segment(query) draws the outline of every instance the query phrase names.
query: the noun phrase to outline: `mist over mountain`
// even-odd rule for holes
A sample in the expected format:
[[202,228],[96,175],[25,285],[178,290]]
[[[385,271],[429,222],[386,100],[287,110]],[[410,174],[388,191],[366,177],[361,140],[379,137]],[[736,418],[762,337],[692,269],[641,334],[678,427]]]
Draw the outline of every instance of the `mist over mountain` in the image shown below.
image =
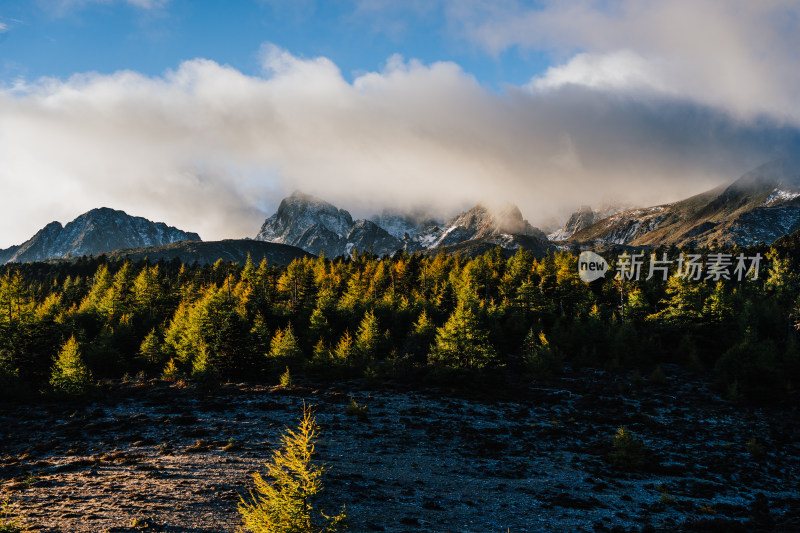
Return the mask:
[[[436,249],[503,235],[527,236],[529,242],[536,241],[547,243],[546,235],[527,221],[515,205],[508,204],[497,207],[478,205],[451,218],[445,223],[438,223],[434,217],[418,212],[408,214],[397,211],[386,211],[370,220],[363,219],[354,221],[349,212],[308,194],[296,192],[281,202],[277,212],[267,219],[256,237],[257,240],[293,245],[315,254],[323,253],[328,257],[349,254],[354,250],[365,251],[369,250],[378,255],[392,254],[400,249],[410,252]],[[513,250],[520,246],[519,242],[513,240],[498,240],[493,246],[510,246]]]
[[[131,257],[178,258],[188,261],[211,262],[220,258],[242,262],[248,253],[285,262],[308,253],[332,258],[367,250],[380,256],[393,254],[399,250],[427,253],[438,251],[476,255],[498,246],[508,253],[522,247],[541,255],[556,248],[550,241],[561,241],[560,245],[585,247],[615,245],[652,246],[675,244],[681,246],[748,245],[773,242],[800,229],[800,163],[797,157],[786,157],[763,164],[731,183],[673,203],[625,210],[613,205],[596,210],[584,205],[573,213],[562,227],[548,236],[525,219],[517,206],[509,203],[498,205],[477,205],[442,222],[419,209],[407,212],[393,208],[367,219],[354,219],[350,212],[309,194],[297,192],[282,200],[276,212],[264,221],[254,240],[229,240],[203,246],[177,246],[182,241],[201,241],[199,235],[109,208],[93,209],[65,225],[52,221],[24,243],[0,250],[0,263],[23,262],[106,253],[123,250]],[[252,242],[280,244],[288,248],[266,247]]]
[[681,201],[640,209],[629,210],[606,218],[576,232],[569,240],[587,244],[621,244],[655,246],[666,244],[701,246],[720,245],[752,245],[761,242],[769,244],[800,227],[800,163],[797,157],[786,157],[764,164],[745,174],[728,186],[721,186]]
[[567,239],[579,231],[592,225],[597,222],[610,216],[630,209],[617,204],[618,205],[607,205],[596,210],[587,205],[583,205],[570,215],[566,222],[562,226],[548,234],[549,239],[555,241],[563,240]]

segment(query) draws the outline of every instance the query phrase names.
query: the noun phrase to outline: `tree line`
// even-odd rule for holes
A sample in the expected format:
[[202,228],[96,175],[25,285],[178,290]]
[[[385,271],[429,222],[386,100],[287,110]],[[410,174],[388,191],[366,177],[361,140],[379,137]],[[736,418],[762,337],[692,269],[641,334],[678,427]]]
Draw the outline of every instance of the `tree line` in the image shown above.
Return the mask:
[[361,377],[429,381],[466,379],[478,384],[505,377],[546,379],[559,373],[564,365],[647,371],[659,363],[675,363],[697,372],[712,372],[727,394],[773,396],[790,392],[800,377],[797,325],[800,321],[800,280],[796,274],[797,253],[763,247],[764,260],[757,280],[695,279],[677,276],[614,280],[612,274],[591,283],[580,281],[576,255],[565,250],[537,259],[523,249],[508,258],[499,248],[472,259],[446,255],[396,254],[393,258],[355,252],[351,257],[298,259],[286,266],[248,261],[243,265],[220,261],[210,266],[186,265],[178,261],[154,263],[88,258],[65,262],[6,265],[0,268],[0,398],[25,398],[40,394],[83,394],[99,379],[138,374],[169,379],[190,378],[209,383],[225,380],[274,380],[287,368],[319,380]]

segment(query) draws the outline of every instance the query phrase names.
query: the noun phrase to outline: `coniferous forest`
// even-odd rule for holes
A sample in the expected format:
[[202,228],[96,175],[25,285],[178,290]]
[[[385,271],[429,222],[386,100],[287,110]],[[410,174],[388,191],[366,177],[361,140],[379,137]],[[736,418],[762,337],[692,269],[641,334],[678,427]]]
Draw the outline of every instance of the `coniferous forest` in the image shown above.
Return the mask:
[[212,266],[185,265],[177,261],[156,263],[84,258],[71,262],[4,265],[0,279],[0,391],[6,399],[35,398],[40,395],[77,395],[89,393],[96,381],[137,375],[172,380],[188,378],[207,385],[234,380],[273,382],[286,370],[318,380],[364,377],[490,389],[509,379],[545,379],[559,374],[564,366],[647,372],[662,363],[678,364],[693,372],[712,374],[716,386],[731,398],[771,399],[792,393],[800,377],[800,348],[797,337],[800,309],[795,255],[774,248],[765,250],[759,273],[740,280],[698,280],[675,276],[619,281],[609,276],[589,284],[579,280],[576,256],[566,251],[536,259],[523,250],[508,258],[499,249],[478,257],[402,255],[380,258],[358,251],[350,258],[297,260],[285,267],[249,261],[243,265],[218,262]]
[[[631,256],[607,252],[610,273],[592,282],[581,281],[578,256],[565,250],[537,258],[524,249],[507,256],[500,248],[472,258],[444,254],[379,256],[357,252],[340,258],[308,257],[283,266],[265,261],[206,265],[85,257],[76,260],[4,265],[0,271],[0,440],[0,492],[7,503],[0,520],[0,531],[18,532],[33,524],[51,531],[231,530],[264,531],[421,531],[538,530],[551,527],[603,531],[613,527],[682,528],[686,530],[787,529],[798,524],[795,493],[780,488],[796,469],[796,386],[800,378],[798,254],[789,240],[770,247],[728,250],[730,257],[762,258],[757,269],[722,274],[707,250],[658,250],[642,259],[637,277],[630,272]],[[704,258],[694,275],[679,269],[688,257]],[[51,512],[51,498],[79,511]],[[682,257],[668,268],[657,258]],[[119,490],[127,496],[108,499],[107,492]]]

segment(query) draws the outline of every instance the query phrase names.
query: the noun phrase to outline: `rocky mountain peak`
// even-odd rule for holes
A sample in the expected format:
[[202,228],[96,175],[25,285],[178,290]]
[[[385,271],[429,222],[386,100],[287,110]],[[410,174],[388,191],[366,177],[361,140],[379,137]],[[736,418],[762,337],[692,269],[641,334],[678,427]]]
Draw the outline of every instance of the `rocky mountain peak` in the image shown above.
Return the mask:
[[0,257],[6,262],[21,262],[38,261],[69,256],[94,255],[119,249],[162,245],[182,241],[201,241],[200,237],[195,233],[185,232],[160,222],[156,223],[141,217],[130,216],[126,212],[107,208],[97,208],[83,214],[64,226],[57,222],[51,222],[38,232],[30,239],[21,245],[0,251]]
[[594,224],[598,219],[596,214],[589,205],[583,205],[571,215],[562,228],[548,235],[549,240],[563,240],[568,238],[579,231]]
[[502,235],[526,235],[536,239],[547,240],[543,233],[529,224],[515,205],[510,204],[494,209],[480,204],[450,219],[447,224],[441,225],[428,215],[420,212],[406,213],[386,211],[370,220],[353,220],[349,213],[313,196],[297,192],[282,201],[277,211],[265,221],[256,239],[271,242],[290,244],[316,254],[324,252],[327,257],[351,253],[355,249],[362,251],[370,250],[377,255],[391,254],[400,249],[411,252],[453,245],[480,238]]
[[427,227],[441,225],[441,222],[433,218],[428,214],[416,211],[408,212],[395,211],[386,209],[379,215],[374,215],[368,219],[396,238],[401,239],[407,235],[411,237],[418,234]]
[[329,203],[310,195],[297,191],[282,200],[275,214],[266,220],[255,239],[258,240],[291,244],[302,236],[306,229],[317,224],[341,238],[345,237],[353,223],[350,213],[345,210],[337,208]]
[[474,232],[473,238],[479,238],[496,234],[533,234],[538,232],[523,217],[518,207],[511,203],[495,208],[491,208],[481,204],[457,215],[448,221],[447,225],[451,227],[461,227]]
[[402,242],[372,221],[362,219],[355,222],[347,236],[344,251],[345,254],[350,254],[354,249],[362,252],[370,250],[377,255],[391,254],[403,247]]

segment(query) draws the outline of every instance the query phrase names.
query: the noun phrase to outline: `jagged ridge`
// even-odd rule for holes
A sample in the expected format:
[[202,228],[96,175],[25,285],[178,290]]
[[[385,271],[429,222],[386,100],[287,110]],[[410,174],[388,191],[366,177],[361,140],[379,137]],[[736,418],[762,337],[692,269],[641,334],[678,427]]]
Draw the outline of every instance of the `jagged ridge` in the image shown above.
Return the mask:
[[157,246],[186,240],[199,241],[201,237],[197,233],[186,232],[160,222],[152,222],[144,218],[131,216],[122,211],[106,208],[98,208],[83,214],[64,226],[57,222],[51,222],[25,243],[0,251],[1,262],[30,262],[70,256],[95,255],[121,249],[148,246]]

